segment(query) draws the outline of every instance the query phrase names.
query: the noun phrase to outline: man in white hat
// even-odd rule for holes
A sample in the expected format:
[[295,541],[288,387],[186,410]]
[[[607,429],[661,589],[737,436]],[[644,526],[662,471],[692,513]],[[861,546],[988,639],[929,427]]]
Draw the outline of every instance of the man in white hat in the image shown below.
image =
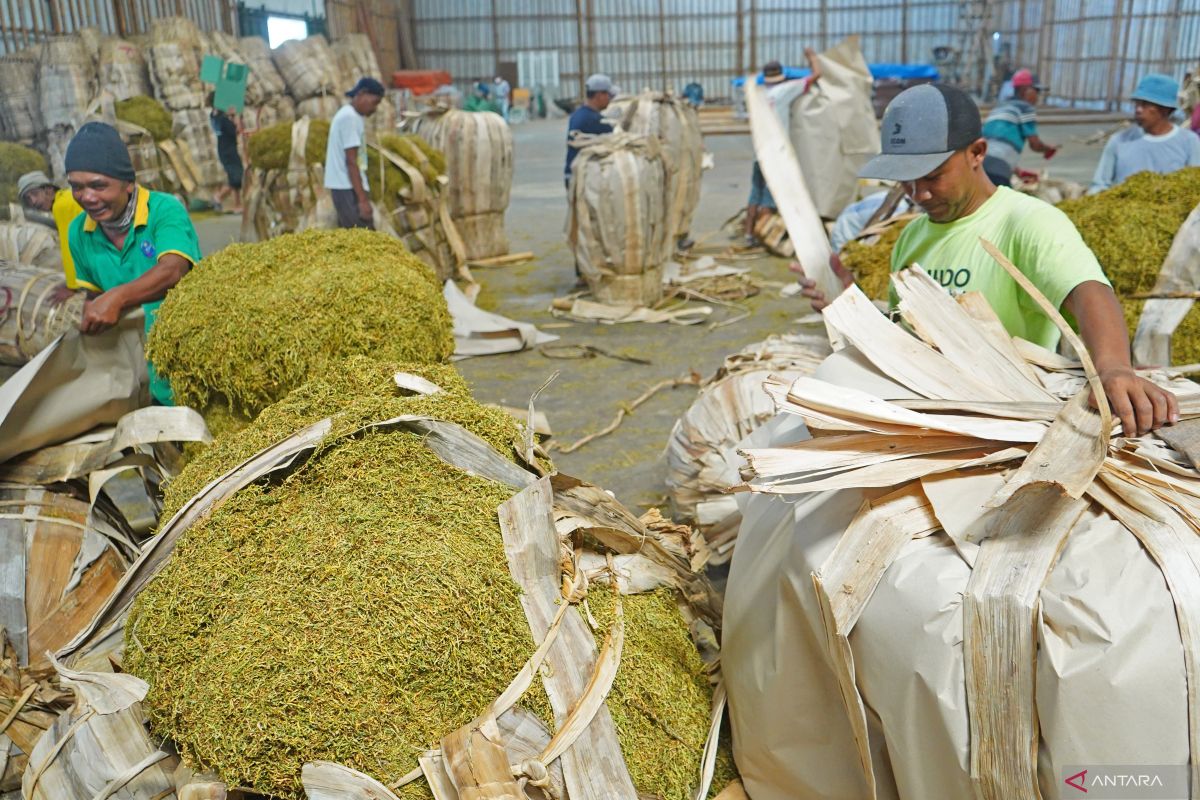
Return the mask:
[[572,165],[579,151],[578,147],[573,144],[574,137],[581,134],[596,135],[611,133],[613,129],[613,123],[603,118],[602,113],[619,93],[611,78],[604,74],[593,74],[585,80],[585,102],[572,113],[568,121],[567,150],[564,171],[564,183],[569,189]]
[[[1048,316],[983,248],[979,239],[987,239],[1006,255],[1054,306],[1068,310],[1078,322],[1081,336],[1094,362],[1115,416],[1120,419],[1126,435],[1141,435],[1180,418],[1175,396],[1138,376],[1131,364],[1128,334],[1120,305],[1098,261],[1064,213],[1041,200],[992,183],[982,166],[987,151],[978,108],[968,94],[950,86],[927,84],[906,89],[889,104],[882,121],[882,153],[863,166],[860,176],[901,182],[913,202],[926,212],[906,226],[892,250],[891,272],[918,264],[953,295],[978,290],[988,301],[1008,333],[1053,350],[1060,333]],[[817,311],[827,306],[827,298],[808,280],[800,281]],[[853,278],[842,270],[842,279],[848,286]],[[893,310],[899,303],[893,290],[890,300]]]
[[35,171],[24,174],[19,178],[17,186],[20,201],[25,208],[52,214],[57,229],[66,285],[71,289],[83,288],[98,291],[97,287],[77,277],[68,242],[68,232],[70,224],[84,210],[75,200],[71,191],[59,188],[41,171]]

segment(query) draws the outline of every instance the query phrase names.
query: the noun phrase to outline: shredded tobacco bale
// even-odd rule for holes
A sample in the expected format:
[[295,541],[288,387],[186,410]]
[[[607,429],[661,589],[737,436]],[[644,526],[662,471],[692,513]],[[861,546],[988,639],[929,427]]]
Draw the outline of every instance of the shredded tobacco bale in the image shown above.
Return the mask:
[[453,351],[449,314],[434,272],[395,239],[380,232],[357,230],[311,230],[254,244],[233,244],[201,262],[168,294],[149,338],[148,351],[154,365],[171,383],[177,403],[202,409],[223,403],[235,414],[250,418],[311,376],[323,374],[350,355],[367,353],[380,360],[428,362],[444,361]]
[[[288,477],[247,487],[183,534],[168,566],[137,598],[126,627],[126,669],[151,683],[146,706],[155,733],[175,740],[189,766],[214,770],[225,781],[285,798],[303,798],[298,776],[304,761],[336,760],[388,782],[412,769],[417,753],[474,717],[503,690],[535,648],[508,568],[495,511],[515,490],[450,468],[408,431],[356,432],[363,424],[403,413],[426,414],[462,424],[511,457],[518,428],[506,414],[473,402],[461,377],[448,365],[388,365],[352,358],[330,380],[313,379],[264,412],[245,430],[220,438],[169,486],[164,519],[196,488],[286,434],[335,410],[334,427],[320,450]],[[687,800],[698,776],[712,693],[671,591],[663,591],[625,599],[626,641],[622,666],[608,703],[639,790],[669,800]],[[400,396],[390,378],[398,370],[415,372],[445,390],[425,397]],[[545,692],[537,681],[521,702],[553,727]],[[596,585],[590,601],[603,626],[612,621],[613,598],[607,588]],[[400,792],[403,798],[429,798],[429,788],[420,779]],[[734,774],[727,752],[718,763],[717,790]]]
[[24,173],[38,170],[45,171],[47,167],[45,158],[36,150],[16,143],[0,141],[0,205],[19,202],[17,191],[17,182]]
[[854,275],[856,283],[869,298],[887,301],[890,282],[890,261],[893,248],[901,232],[908,223],[906,221],[893,224],[880,235],[876,243],[871,244],[855,241],[848,242],[840,253],[841,263]]
[[125,100],[119,101],[115,104],[115,114],[118,119],[137,125],[148,130],[156,142],[172,139],[172,117],[158,100],[147,96],[135,96]]
[[[250,136],[247,143],[247,154],[252,167],[264,169],[286,169],[289,165],[292,142],[292,122],[283,122],[263,129]],[[310,119],[305,146],[305,161],[307,165],[323,164],[325,159],[330,123],[327,119]]]

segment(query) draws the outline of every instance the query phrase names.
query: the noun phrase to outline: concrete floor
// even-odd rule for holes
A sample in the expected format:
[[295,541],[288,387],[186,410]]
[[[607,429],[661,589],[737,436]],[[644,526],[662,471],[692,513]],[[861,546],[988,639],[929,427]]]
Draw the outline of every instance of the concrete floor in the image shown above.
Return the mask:
[[[646,366],[601,357],[584,360],[550,359],[535,351],[458,362],[482,401],[525,407],[531,394],[556,370],[561,374],[540,396],[537,407],[547,414],[557,440],[568,443],[607,424],[620,407],[657,382],[691,373],[712,374],[727,354],[769,335],[794,329],[796,319],[810,312],[806,301],[783,298],[771,287],[743,303],[752,313],[748,318],[724,327],[630,324],[613,326],[559,321],[547,311],[552,300],[569,292],[575,280],[572,257],[565,242],[566,199],[562,181],[565,121],[548,119],[514,127],[515,177],[506,223],[512,252],[531,250],[538,258],[524,265],[474,270],[482,289],[480,304],[516,319],[532,322],[561,337],[560,344],[587,344],[652,360]],[[616,432],[567,455],[553,454],[560,470],[602,485],[631,507],[661,504],[666,493],[660,456],[673,423],[691,403],[697,390],[684,386],[658,394],[629,417]],[[715,168],[704,174],[700,204],[691,229],[697,240],[714,231],[743,205],[749,188],[751,147],[748,135],[708,137],[705,147],[714,154]],[[1055,125],[1042,128],[1045,141],[1065,146],[1050,163],[1029,152],[1022,163],[1030,169],[1049,169],[1054,176],[1087,184],[1103,145],[1084,145],[1081,140],[1103,128],[1097,125]],[[203,251],[209,254],[237,239],[239,219],[219,216],[197,223]],[[784,260],[766,257],[746,263],[760,279],[782,283],[791,279]],[[736,313],[719,307],[710,319],[718,323]],[[717,232],[709,241],[722,244],[728,240]]]

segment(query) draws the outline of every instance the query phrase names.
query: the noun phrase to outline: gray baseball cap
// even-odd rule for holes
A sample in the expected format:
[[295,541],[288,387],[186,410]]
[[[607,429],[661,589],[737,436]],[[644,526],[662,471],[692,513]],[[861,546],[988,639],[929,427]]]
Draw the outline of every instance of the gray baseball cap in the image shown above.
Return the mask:
[[43,171],[34,171],[21,175],[17,183],[18,195],[19,198],[23,198],[26,193],[34,189],[40,188],[44,186],[55,186]]
[[615,97],[619,93],[619,89],[607,74],[591,74],[586,80],[584,89],[588,92],[604,91]]
[[905,90],[894,98],[885,111],[881,126],[882,153],[869,161],[859,171],[859,177],[899,181],[911,181],[923,177],[936,169],[953,154],[981,137],[982,122],[978,108],[968,94],[956,88],[939,84],[922,84]]

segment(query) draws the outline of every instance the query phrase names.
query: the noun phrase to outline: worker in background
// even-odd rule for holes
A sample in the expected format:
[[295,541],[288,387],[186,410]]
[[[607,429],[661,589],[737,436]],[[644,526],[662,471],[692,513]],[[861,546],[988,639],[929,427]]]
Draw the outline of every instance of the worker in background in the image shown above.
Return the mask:
[[1020,69],[1013,75],[1011,82],[1013,93],[1012,97],[996,105],[988,115],[983,125],[983,136],[987,142],[987,152],[984,162],[984,171],[996,186],[1010,186],[1012,177],[1026,142],[1034,152],[1041,152],[1046,159],[1052,158],[1059,148],[1047,144],[1040,139],[1037,128],[1036,109],[1040,94],[1044,89],[1028,69]]
[[[1065,214],[1044,201],[991,183],[982,166],[987,150],[978,109],[967,93],[950,86],[927,84],[905,90],[890,103],[883,117],[883,153],[865,164],[859,176],[904,182],[911,200],[925,212],[903,229],[890,258],[892,273],[917,263],[952,293],[982,292],[1009,333],[1053,349],[1060,335],[1052,321],[980,244],[981,236],[999,248],[1056,307],[1065,307],[1077,319],[1081,335],[1095,364],[1112,409],[1128,435],[1141,434],[1178,420],[1176,397],[1138,376],[1131,366],[1128,335],[1121,307],[1099,263]],[[829,301],[811,280],[802,279],[803,292],[820,311]],[[853,279],[836,261],[832,265],[847,287]],[[891,303],[894,310],[898,301],[893,291]]]
[[480,81],[475,86],[473,93],[464,101],[463,111],[480,112],[488,112],[501,114],[501,108],[491,97],[491,89],[487,83]]
[[494,77],[494,93],[496,102],[499,107],[501,116],[507,121],[509,118],[509,111],[511,99],[511,84],[501,76]]
[[[147,335],[154,325],[157,309],[166,295],[201,258],[198,237],[183,205],[172,195],[138,187],[129,153],[116,129],[102,122],[91,122],[82,126],[67,146],[64,166],[72,193],[84,212],[71,221],[67,237],[78,277],[98,289],[85,303],[80,328],[84,334],[96,334],[114,326],[125,312],[140,306],[144,309]],[[170,385],[148,364],[152,397],[158,404],[172,405]]]
[[68,229],[71,221],[84,211],[72,196],[71,191],[57,188],[41,170],[23,174],[19,179],[17,186],[19,199],[23,207],[51,214],[58,234],[66,286],[71,289],[85,289],[99,291],[99,287],[78,279],[68,243]]
[[210,95],[210,124],[216,136],[218,157],[227,177],[227,184],[215,193],[214,200],[222,208],[226,198],[233,196],[233,206],[230,210],[234,213],[242,213],[241,192],[244,174],[244,167],[238,145],[239,137],[243,130],[241,121],[234,107],[229,107],[227,111],[222,111],[213,105],[213,99]]
[[566,159],[564,173],[564,182],[569,190],[572,165],[580,149],[572,143],[576,135],[599,135],[611,133],[613,129],[613,122],[603,118],[602,113],[619,93],[617,88],[609,76],[604,74],[593,74],[585,80],[585,102],[573,111],[568,122]]
[[346,95],[351,98],[350,103],[341,107],[332,119],[329,131],[325,161],[324,185],[329,191],[336,212],[338,228],[373,228],[373,210],[368,190],[365,119],[374,114],[385,94],[384,87],[379,81],[369,77],[362,77]]
[[1180,128],[1169,119],[1177,106],[1179,84],[1167,75],[1151,73],[1143,77],[1138,83],[1133,94],[1135,125],[1112,136],[1106,144],[1089,189],[1089,195],[1119,184],[1137,172],[1150,171],[1164,174],[1200,164],[1200,138],[1189,129]]
[[[766,87],[766,98],[778,118],[784,132],[788,134],[790,130],[791,106],[794,100],[809,90],[820,78],[821,70],[815,51],[810,47],[804,50],[812,73],[807,78],[788,80],[780,62],[776,60],[768,61],[763,68],[763,82]],[[748,246],[756,246],[761,244],[754,232],[759,216],[764,212],[770,213],[777,208],[756,158],[752,166],[751,189],[747,204],[744,226],[745,239]]]

